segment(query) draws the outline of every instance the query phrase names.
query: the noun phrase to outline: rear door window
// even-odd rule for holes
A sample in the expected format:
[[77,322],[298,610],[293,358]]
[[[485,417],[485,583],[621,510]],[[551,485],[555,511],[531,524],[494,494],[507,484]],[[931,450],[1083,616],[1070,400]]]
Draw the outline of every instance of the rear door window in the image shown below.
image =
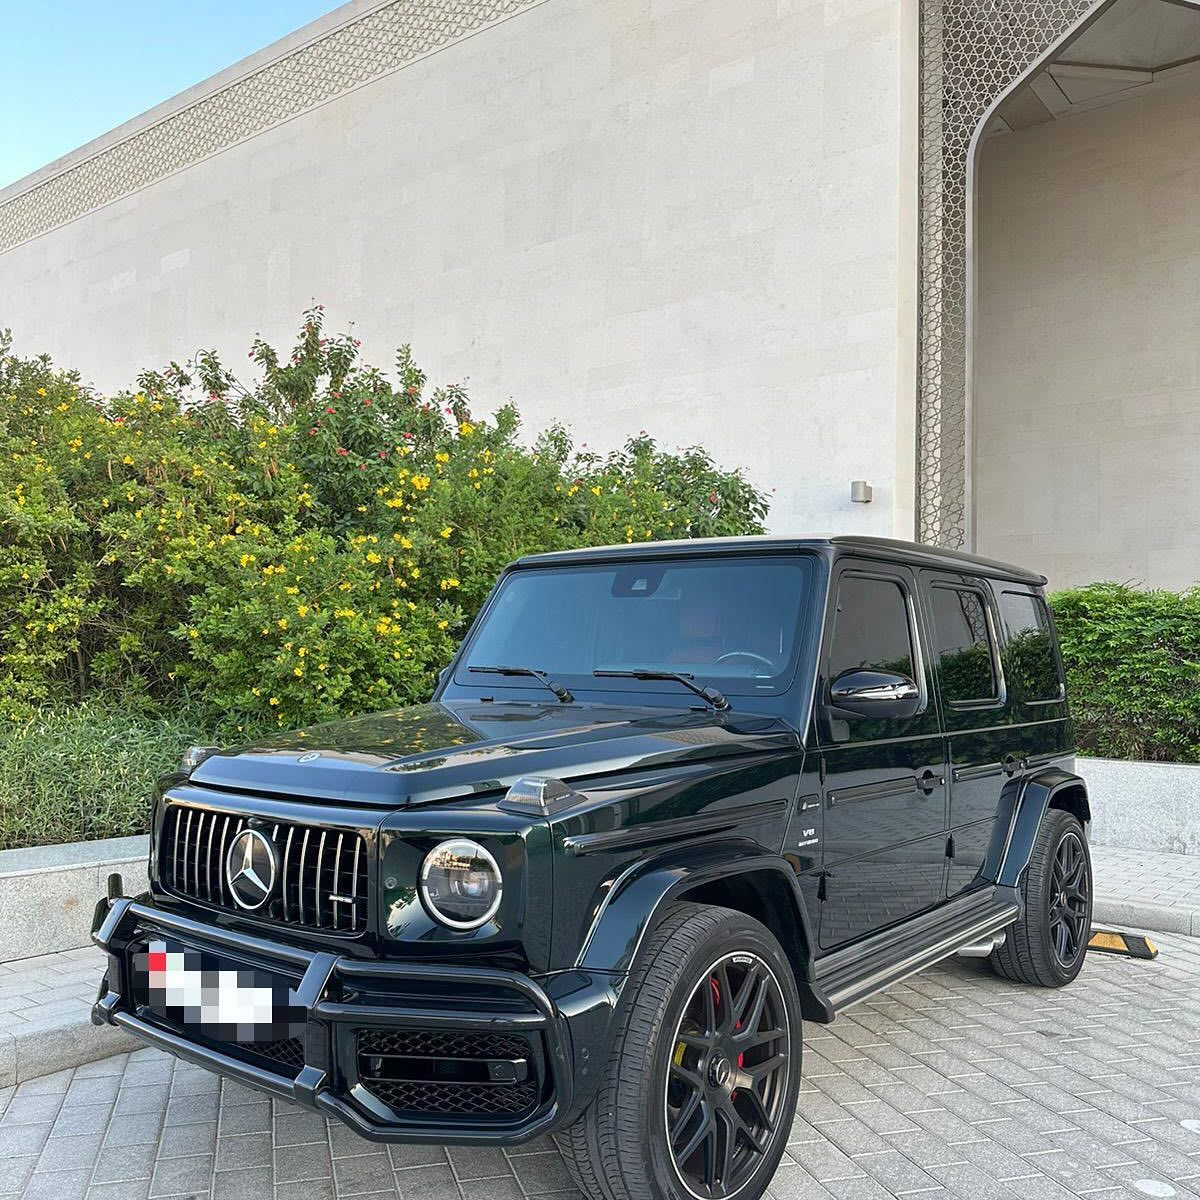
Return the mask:
[[998,659],[988,612],[987,599],[981,588],[935,581],[929,589],[942,700],[950,707],[959,708],[992,706],[1001,700]]
[[1003,659],[1005,675],[1009,685],[1023,702],[1029,704],[1061,702],[1065,695],[1065,688],[1053,637],[1051,620],[1044,598],[1030,593],[1005,590],[1000,593],[999,601],[1000,613],[1005,635]]

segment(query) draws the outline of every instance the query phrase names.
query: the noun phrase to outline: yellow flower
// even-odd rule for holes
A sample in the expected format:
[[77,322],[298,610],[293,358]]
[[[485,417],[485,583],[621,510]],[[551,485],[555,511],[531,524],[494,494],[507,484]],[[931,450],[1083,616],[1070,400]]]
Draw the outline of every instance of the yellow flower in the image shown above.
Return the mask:
[[131,455],[124,455],[123,461],[125,465],[132,465],[134,461]]
[[197,630],[194,628],[188,629],[188,634],[189,638],[194,639],[198,638],[199,635]]
[[304,646],[300,646],[297,651],[297,656],[304,658],[307,654],[307,648]]
[[37,395],[44,398],[47,394],[45,387],[39,387],[37,390]]
[[442,630],[446,629],[448,626],[448,621],[443,619],[437,622],[437,627]]
[[448,453],[444,452],[437,452],[435,455],[435,461],[438,463],[445,463],[449,462],[450,457]]
[[382,560],[380,555],[373,551],[369,551],[366,556],[366,560],[373,565],[380,563]]
[[277,706],[280,702],[278,697],[273,696],[269,698],[269,704],[272,706]]
[[468,422],[464,421],[460,423],[459,428],[460,435],[464,437],[470,436],[474,431],[474,426]]
[[423,475],[414,475],[411,481],[413,488],[418,491],[423,491],[427,489],[431,481],[429,476]]
[[442,579],[440,582],[440,586],[442,590],[448,590],[460,587],[460,581],[454,577],[448,577]]
[[590,489],[593,494],[597,496],[601,495],[601,488],[598,486],[594,486]]
[[298,666],[293,668],[293,675],[297,677],[303,677],[304,671],[302,667]]
[[261,689],[256,686],[251,689],[253,695],[257,696],[261,695]]
[[448,526],[441,529],[441,538],[447,539],[451,536],[453,531],[453,527]]
[[309,606],[301,604],[297,608],[297,615],[302,618],[306,617],[309,610]]
[[277,620],[277,626],[281,629],[288,629],[288,619],[284,617]]

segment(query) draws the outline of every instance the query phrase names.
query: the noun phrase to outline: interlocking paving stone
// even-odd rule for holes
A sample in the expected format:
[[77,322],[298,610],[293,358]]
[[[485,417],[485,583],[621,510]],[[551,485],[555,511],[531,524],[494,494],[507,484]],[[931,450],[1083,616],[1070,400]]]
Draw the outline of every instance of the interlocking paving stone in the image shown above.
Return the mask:
[[[770,1190],[775,1200],[876,1200],[886,1197],[979,1200],[1141,1200],[1156,1196],[1200,1200],[1200,940],[1170,935],[1158,938],[1162,956],[1152,964],[1093,954],[1076,984],[1058,993],[1022,987],[995,978],[984,964],[953,961],[918,976],[843,1014],[833,1026],[805,1026],[804,1082],[787,1152]],[[0,1090],[0,1195],[46,1200],[523,1200],[529,1197],[575,1197],[553,1142],[546,1139],[511,1149],[377,1145],[315,1115],[146,1048]]]

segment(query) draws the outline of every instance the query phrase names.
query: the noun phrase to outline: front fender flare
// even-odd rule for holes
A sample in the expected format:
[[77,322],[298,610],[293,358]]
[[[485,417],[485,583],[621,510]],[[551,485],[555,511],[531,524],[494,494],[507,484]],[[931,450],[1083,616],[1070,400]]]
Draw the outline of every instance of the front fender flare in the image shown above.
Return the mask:
[[688,847],[676,847],[661,855],[636,862],[615,879],[599,907],[575,964],[579,970],[625,975],[636,966],[644,950],[646,939],[671,902],[698,888],[742,876],[765,872],[782,884],[794,907],[790,918],[797,923],[800,961],[792,962],[806,1018],[831,1022],[834,1010],[815,981],[812,968],[815,939],[795,870],[784,857],[748,840],[729,840]]

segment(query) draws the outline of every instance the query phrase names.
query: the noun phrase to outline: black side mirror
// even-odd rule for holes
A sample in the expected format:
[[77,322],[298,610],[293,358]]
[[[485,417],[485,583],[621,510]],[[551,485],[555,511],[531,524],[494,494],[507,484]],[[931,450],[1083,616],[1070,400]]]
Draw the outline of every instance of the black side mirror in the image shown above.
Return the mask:
[[835,716],[844,718],[903,719],[917,715],[921,705],[921,692],[917,684],[909,677],[898,673],[861,668],[845,671],[834,680],[830,688],[830,703]]

